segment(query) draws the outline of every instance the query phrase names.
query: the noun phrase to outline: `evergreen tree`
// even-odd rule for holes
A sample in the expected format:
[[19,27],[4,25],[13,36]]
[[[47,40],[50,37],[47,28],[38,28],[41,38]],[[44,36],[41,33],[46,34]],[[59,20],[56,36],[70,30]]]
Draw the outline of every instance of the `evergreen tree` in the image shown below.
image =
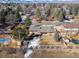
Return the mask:
[[27,15],[25,22],[25,23],[27,27],[31,25],[31,20]]
[[0,13],[0,22],[1,24],[5,23],[5,13],[3,9]]
[[51,4],[46,12],[46,17],[52,16],[51,15]]
[[36,13],[36,17],[40,19],[41,21],[42,18],[41,13],[39,9],[40,8],[37,8]]
[[17,7],[17,11],[19,12],[22,11],[22,8],[19,4]]
[[21,17],[18,10],[17,9],[14,15],[16,16],[15,22],[18,22]]
[[26,35],[28,35],[26,30],[21,28],[15,28],[12,33],[13,37],[18,39],[21,40],[26,37],[28,36]]
[[59,14],[59,18],[58,16],[60,22],[62,22],[64,19],[65,14],[63,10],[61,9]]
[[60,41],[59,40],[60,35],[59,37],[59,31],[56,30],[54,37],[56,41]]

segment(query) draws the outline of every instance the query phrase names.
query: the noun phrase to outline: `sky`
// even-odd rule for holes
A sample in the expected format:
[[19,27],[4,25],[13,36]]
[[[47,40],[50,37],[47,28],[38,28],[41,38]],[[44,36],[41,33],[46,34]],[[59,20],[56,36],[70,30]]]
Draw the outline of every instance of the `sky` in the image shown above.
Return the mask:
[[79,0],[0,0],[0,3],[64,3],[62,2],[67,3],[71,3],[69,2],[75,3],[79,3]]

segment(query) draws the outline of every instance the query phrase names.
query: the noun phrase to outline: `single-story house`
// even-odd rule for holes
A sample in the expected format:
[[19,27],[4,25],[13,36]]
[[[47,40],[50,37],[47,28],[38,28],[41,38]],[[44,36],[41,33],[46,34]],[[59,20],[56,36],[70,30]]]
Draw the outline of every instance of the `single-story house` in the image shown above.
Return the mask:
[[46,34],[50,35],[50,34],[54,35],[56,30],[54,27],[55,26],[61,24],[59,23],[55,23],[51,21],[43,21],[40,23],[34,23],[30,26],[29,31],[30,32],[37,33]]
[[70,22],[68,23],[63,23],[64,28],[65,32],[74,34],[78,32],[79,30],[79,23],[77,22]]
[[79,23],[77,22],[63,22],[59,25],[54,27],[55,28],[62,33],[64,33],[66,35],[67,34],[71,34],[69,35],[73,34],[77,34],[75,33],[79,32]]

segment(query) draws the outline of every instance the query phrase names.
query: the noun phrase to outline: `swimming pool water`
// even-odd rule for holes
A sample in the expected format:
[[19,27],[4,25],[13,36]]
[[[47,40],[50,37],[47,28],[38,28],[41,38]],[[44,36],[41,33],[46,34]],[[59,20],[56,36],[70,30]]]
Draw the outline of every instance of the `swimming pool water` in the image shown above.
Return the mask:
[[10,42],[10,39],[6,38],[0,38],[0,43],[9,42]]

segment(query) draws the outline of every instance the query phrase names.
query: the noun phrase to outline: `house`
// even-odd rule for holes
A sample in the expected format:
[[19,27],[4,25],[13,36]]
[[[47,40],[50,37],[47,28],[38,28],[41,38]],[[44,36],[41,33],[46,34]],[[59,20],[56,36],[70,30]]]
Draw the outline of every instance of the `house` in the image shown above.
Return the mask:
[[55,26],[54,28],[55,28],[63,34],[61,35],[68,35],[66,34],[72,35],[77,33],[78,31],[79,33],[79,23],[77,22],[61,22],[60,25]]
[[68,23],[63,23],[64,28],[65,32],[72,34],[74,34],[78,32],[79,30],[79,23],[77,22],[72,22]]
[[54,35],[54,34],[56,30],[54,27],[54,26],[59,25],[59,23],[55,23],[51,21],[43,21],[40,23],[34,23],[30,26],[29,31],[29,32],[33,33],[31,32],[35,33],[39,33],[49,35]]
[[38,33],[47,34],[52,33],[52,35],[55,31],[54,27],[53,22],[49,21],[44,21],[40,23],[34,23],[30,26],[29,31],[34,33]]

